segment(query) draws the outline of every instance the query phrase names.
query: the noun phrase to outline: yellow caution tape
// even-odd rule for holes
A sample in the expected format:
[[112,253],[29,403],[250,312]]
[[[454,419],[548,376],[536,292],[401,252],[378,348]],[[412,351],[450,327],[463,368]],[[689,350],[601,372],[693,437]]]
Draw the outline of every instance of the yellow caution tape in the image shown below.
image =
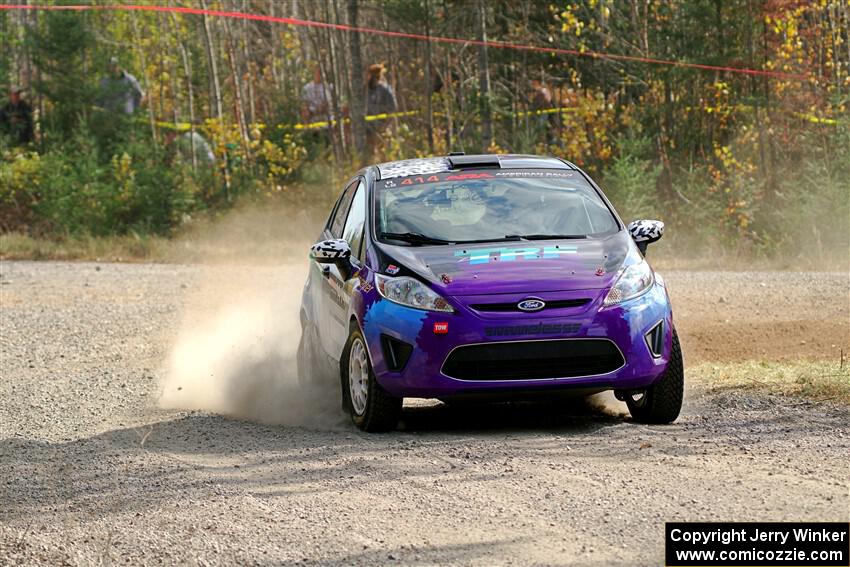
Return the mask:
[[[811,114],[807,114],[791,111],[790,114],[795,117],[802,119],[815,124],[836,125],[840,122],[835,119],[821,117]],[[724,108],[723,110],[729,110],[737,112],[752,112],[755,107],[754,105],[741,104],[737,104],[732,106]],[[687,111],[700,111],[709,113],[719,112],[719,110],[708,107],[694,107],[688,106],[683,108]]]
[[506,113],[509,114],[513,114],[518,117],[541,115],[553,114],[557,113],[561,114],[571,112],[576,112],[578,108],[572,107],[555,107],[557,108],[552,108],[533,111],[521,111],[514,113]]
[[[558,107],[533,111],[521,111],[504,114],[519,117],[569,113],[578,111],[577,107]],[[305,130],[322,129],[337,125],[339,120],[321,121],[308,123],[280,124],[276,127],[283,129],[290,128],[296,130]],[[365,117],[367,122],[410,116],[421,114],[419,110],[369,115]],[[836,125],[840,122],[836,119],[820,117],[810,114],[791,112],[793,116],[815,124]],[[191,123],[185,122],[176,122],[154,121],[158,127],[184,132],[192,129]],[[731,107],[730,110],[748,112],[753,110],[753,105],[738,104]],[[687,106],[684,110],[689,111],[697,110],[710,113],[716,110],[708,108]],[[138,116],[137,121],[148,123],[148,117]],[[349,123],[351,118],[344,118],[342,123]],[[435,111],[434,116],[439,116],[442,114]]]
[[[319,129],[326,128],[331,125],[335,125],[339,122],[336,120],[330,121],[320,121],[303,124],[300,123],[291,125],[287,124],[281,124],[277,126],[280,128],[286,128],[291,127],[297,130]],[[414,115],[419,113],[419,111],[404,111],[406,112],[385,113],[373,115],[369,115],[365,117],[367,122]],[[347,118],[343,118],[343,123],[349,123],[351,119]]]
[[815,124],[838,125],[838,120],[834,119],[819,117],[814,115],[792,112],[794,116]]
[[[192,124],[187,122],[181,122],[175,123],[159,121],[153,121],[158,127],[168,129],[175,130],[181,132],[188,131],[192,129]],[[146,118],[143,122],[148,123]],[[200,127],[197,125],[196,129]]]

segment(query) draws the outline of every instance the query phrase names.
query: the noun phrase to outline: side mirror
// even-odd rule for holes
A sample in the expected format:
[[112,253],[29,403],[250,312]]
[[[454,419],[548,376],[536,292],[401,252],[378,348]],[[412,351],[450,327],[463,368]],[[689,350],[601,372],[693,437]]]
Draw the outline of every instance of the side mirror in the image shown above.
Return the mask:
[[630,222],[627,228],[631,236],[636,243],[641,253],[645,255],[648,244],[658,241],[662,237],[664,230],[664,222],[656,220],[637,220]]
[[322,264],[326,264],[347,263],[351,256],[351,250],[347,241],[343,239],[329,239],[317,243],[312,246],[310,252],[310,258],[315,261]]

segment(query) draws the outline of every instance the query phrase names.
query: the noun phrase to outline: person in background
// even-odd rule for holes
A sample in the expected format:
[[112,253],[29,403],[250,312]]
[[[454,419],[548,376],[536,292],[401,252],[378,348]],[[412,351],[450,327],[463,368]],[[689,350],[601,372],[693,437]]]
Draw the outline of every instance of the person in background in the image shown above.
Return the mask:
[[[393,89],[387,82],[385,77],[386,69],[382,64],[373,64],[368,68],[367,83],[366,110],[367,116],[391,113],[397,111],[397,102]],[[386,129],[387,119],[380,119],[367,122],[367,142],[371,152],[377,147],[380,141],[380,134]]]
[[174,148],[175,154],[180,159],[188,164],[192,164],[192,152],[194,143],[194,153],[197,164],[202,167],[211,167],[215,165],[216,161],[215,155],[210,145],[204,136],[200,133],[196,131],[190,131],[179,134],[176,131],[172,130],[166,134],[165,139],[166,145]]
[[330,109],[333,86],[323,82],[322,72],[320,66],[316,65],[313,70],[313,80],[302,87],[301,98],[302,105],[301,112],[301,116],[304,123],[309,123],[328,120],[330,117]]
[[15,86],[11,86],[9,93],[9,99],[6,105],[0,108],[0,133],[8,136],[12,144],[17,145],[24,145],[30,143],[34,138],[33,127],[32,108],[27,102],[22,99],[22,88]]
[[385,77],[386,69],[382,64],[373,64],[368,69],[367,92],[367,115],[372,115],[395,112],[397,108],[396,97],[392,88],[387,82]]
[[557,140],[557,134],[559,114],[555,112],[544,113],[539,111],[549,110],[554,108],[552,96],[549,90],[541,81],[535,79],[530,81],[531,92],[530,95],[530,107],[531,111],[541,113],[533,115],[533,122],[537,125],[538,131],[544,131],[547,144],[554,144]]
[[97,101],[98,106],[107,111],[129,115],[134,114],[143,103],[145,95],[138,81],[133,75],[122,69],[117,58],[113,56],[109,62],[107,75],[100,80],[100,90]]

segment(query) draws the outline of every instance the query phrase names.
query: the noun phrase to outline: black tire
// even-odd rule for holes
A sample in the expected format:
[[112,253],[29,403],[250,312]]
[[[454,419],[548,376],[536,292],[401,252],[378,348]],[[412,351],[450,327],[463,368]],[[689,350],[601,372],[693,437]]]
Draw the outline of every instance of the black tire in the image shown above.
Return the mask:
[[[372,368],[365,339],[359,329],[353,324],[351,333],[344,349],[340,364],[342,391],[344,405],[351,415],[353,423],[360,429],[367,432],[384,432],[394,430],[397,426],[401,413],[403,399],[389,395],[378,383]],[[357,349],[358,342],[365,351],[365,373],[360,373],[365,379],[365,407],[359,413],[355,408],[356,403],[352,399],[352,391],[350,383],[350,368],[353,349]]]
[[681,349],[677,334],[674,328],[673,332],[671,352],[667,369],[662,377],[651,386],[642,392],[632,393],[625,396],[625,400],[632,417],[636,422],[651,424],[667,424],[673,422],[679,415],[682,406],[684,386],[684,370]]

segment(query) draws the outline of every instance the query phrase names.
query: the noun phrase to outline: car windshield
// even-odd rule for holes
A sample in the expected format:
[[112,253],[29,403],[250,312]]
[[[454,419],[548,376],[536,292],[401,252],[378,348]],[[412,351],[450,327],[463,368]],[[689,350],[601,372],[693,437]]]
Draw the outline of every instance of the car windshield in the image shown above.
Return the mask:
[[449,173],[382,180],[377,182],[377,236],[382,241],[422,245],[468,242],[554,238],[580,238],[610,235],[619,229],[612,213],[589,183],[577,171],[529,170],[480,170],[475,172]]

